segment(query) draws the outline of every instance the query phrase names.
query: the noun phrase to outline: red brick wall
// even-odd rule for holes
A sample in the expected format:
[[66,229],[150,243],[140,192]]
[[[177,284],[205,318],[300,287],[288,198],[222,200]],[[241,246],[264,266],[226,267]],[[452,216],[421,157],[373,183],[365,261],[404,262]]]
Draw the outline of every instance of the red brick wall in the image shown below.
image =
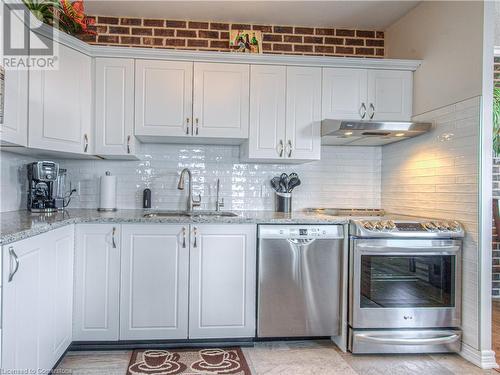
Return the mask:
[[380,31],[310,27],[265,25],[233,24],[216,22],[129,18],[122,18],[94,16],[96,23],[91,28],[96,31],[97,35],[82,35],[82,39],[90,44],[180,49],[214,51],[229,51],[229,29],[249,29],[262,31],[263,37],[263,53],[279,54],[320,55],[358,57],[384,57],[384,33]]

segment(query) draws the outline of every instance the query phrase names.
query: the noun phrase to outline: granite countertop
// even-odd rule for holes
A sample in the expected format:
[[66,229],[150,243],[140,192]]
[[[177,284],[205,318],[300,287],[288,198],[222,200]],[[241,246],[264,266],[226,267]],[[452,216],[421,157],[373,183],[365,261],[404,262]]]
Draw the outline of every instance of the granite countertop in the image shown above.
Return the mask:
[[34,236],[66,225],[78,223],[162,223],[185,224],[195,223],[216,224],[337,224],[347,224],[352,217],[342,216],[329,216],[316,213],[304,212],[294,212],[290,214],[279,213],[272,211],[233,211],[239,215],[235,217],[219,216],[180,216],[158,217],[144,217],[144,213],[155,212],[150,210],[139,210],[127,209],[114,212],[99,212],[94,209],[69,209],[62,212],[47,214],[34,214],[24,210],[20,211],[5,212],[0,214],[0,246]]

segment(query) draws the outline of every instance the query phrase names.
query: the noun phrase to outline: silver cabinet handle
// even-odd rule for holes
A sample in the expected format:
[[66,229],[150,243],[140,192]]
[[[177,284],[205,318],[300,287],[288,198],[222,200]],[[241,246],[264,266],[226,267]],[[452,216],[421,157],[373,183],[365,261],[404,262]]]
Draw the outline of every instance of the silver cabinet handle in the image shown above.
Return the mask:
[[[15,262],[15,266],[14,270],[10,269],[13,267],[10,267],[8,279],[8,283],[12,281],[14,276],[17,272],[19,267],[19,259],[12,246],[9,247],[9,252],[10,258],[12,261],[13,258]],[[10,265],[13,263],[11,261]]]
[[132,136],[128,135],[127,140],[127,154],[130,154],[131,152],[130,145],[131,137]]
[[196,129],[196,134],[194,135],[198,135],[199,133],[199,119],[197,118],[195,119]]
[[88,135],[86,134],[84,134],[84,152],[86,153],[88,150],[88,146],[89,144],[88,139]]
[[190,119],[188,118],[186,118],[186,135],[189,135],[190,123]]
[[280,140],[278,145],[277,148],[277,152],[280,158],[283,157],[284,147],[283,140]]
[[116,246],[115,237],[116,227],[113,227],[112,232],[112,247],[114,248],[118,247]]
[[193,234],[194,238],[193,245],[194,248],[197,248],[197,229],[195,226],[193,229]]
[[182,248],[186,248],[186,229],[184,226],[182,229]]
[[364,119],[366,117],[366,113],[367,111],[365,103],[363,102],[360,108],[359,115],[360,113],[361,119]]
[[292,149],[293,149],[292,145],[292,141],[290,140],[288,140],[288,158],[291,158],[292,154]]
[[374,103],[370,103],[370,106],[369,106],[371,110],[372,110],[370,115],[369,116],[370,119],[373,119],[375,112],[375,108],[373,104]]

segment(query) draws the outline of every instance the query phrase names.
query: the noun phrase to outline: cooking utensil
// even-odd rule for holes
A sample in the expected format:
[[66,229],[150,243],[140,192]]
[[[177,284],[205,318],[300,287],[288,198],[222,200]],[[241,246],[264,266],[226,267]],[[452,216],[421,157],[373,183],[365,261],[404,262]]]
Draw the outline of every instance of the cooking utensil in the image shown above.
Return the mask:
[[288,191],[289,177],[286,173],[282,173],[280,177],[281,182],[282,181],[284,188],[283,192],[287,192]]
[[287,192],[290,193],[294,190],[293,189],[300,185],[301,185],[301,180],[298,178],[292,178],[289,183]]
[[279,177],[275,177],[271,179],[271,184],[273,188],[276,192],[281,192],[280,179]]

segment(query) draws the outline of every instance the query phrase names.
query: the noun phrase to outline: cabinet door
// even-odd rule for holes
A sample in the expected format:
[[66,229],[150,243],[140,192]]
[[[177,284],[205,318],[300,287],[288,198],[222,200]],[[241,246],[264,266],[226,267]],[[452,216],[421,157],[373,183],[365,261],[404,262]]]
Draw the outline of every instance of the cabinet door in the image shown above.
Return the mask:
[[192,115],[192,76],[193,62],[186,62],[136,60],[135,71],[135,133],[139,136],[190,136],[192,128],[190,122]]
[[109,157],[135,155],[134,119],[134,59],[105,58],[95,58],[95,132],[96,136],[95,151],[97,155]]
[[190,339],[201,338],[216,338],[253,337],[255,333],[256,267],[256,225],[206,225],[192,226],[192,233],[190,267],[190,288],[189,335]]
[[368,104],[367,101],[367,69],[323,68],[322,87],[322,119],[362,119],[367,117],[366,113]]
[[40,236],[39,241],[44,245],[40,281],[41,304],[38,312],[40,321],[39,336],[39,368],[48,369],[52,368],[68,348],[72,341],[73,299],[73,276],[74,254],[74,226],[70,225],[46,233]]
[[28,106],[28,70],[14,70],[10,69],[5,71],[4,94],[4,117],[3,122],[0,126],[0,143],[10,145],[27,146]]
[[321,147],[321,68],[301,67],[287,67],[287,74],[286,113],[286,134],[285,157],[290,159],[305,160],[320,160]]
[[[43,245],[36,236],[29,239],[17,242],[3,247],[3,266],[2,337],[2,369],[5,371],[13,369],[38,369],[39,359],[39,344],[38,340],[40,319],[39,310],[42,302],[40,292],[41,264],[43,256]],[[19,262],[19,266],[10,282],[9,277],[14,271],[16,267],[16,257]]]
[[29,147],[34,148],[80,154],[92,154],[91,121],[91,100],[92,94],[91,69],[91,58],[64,45],[59,45],[59,68],[54,70],[31,70],[29,76]]
[[74,315],[73,334],[75,342],[88,340],[93,341],[107,340],[106,341],[118,340],[119,336],[120,274],[120,238],[119,231],[120,227],[112,224],[82,224],[76,226],[75,272],[74,301]]
[[251,65],[251,72],[250,95],[250,121],[248,147],[248,158],[254,158],[276,159],[284,157],[285,127],[286,78],[286,67],[281,66]]
[[202,137],[233,138],[248,138],[249,112],[249,65],[239,64],[207,63],[194,63],[194,88],[193,101],[194,135]]
[[188,227],[177,225],[132,225],[122,225],[121,293],[120,310],[120,340],[147,339],[186,339],[188,327],[188,286],[189,256]]
[[367,116],[373,120],[398,121],[410,121],[412,114],[412,72],[406,71],[374,70],[368,71],[368,105]]

